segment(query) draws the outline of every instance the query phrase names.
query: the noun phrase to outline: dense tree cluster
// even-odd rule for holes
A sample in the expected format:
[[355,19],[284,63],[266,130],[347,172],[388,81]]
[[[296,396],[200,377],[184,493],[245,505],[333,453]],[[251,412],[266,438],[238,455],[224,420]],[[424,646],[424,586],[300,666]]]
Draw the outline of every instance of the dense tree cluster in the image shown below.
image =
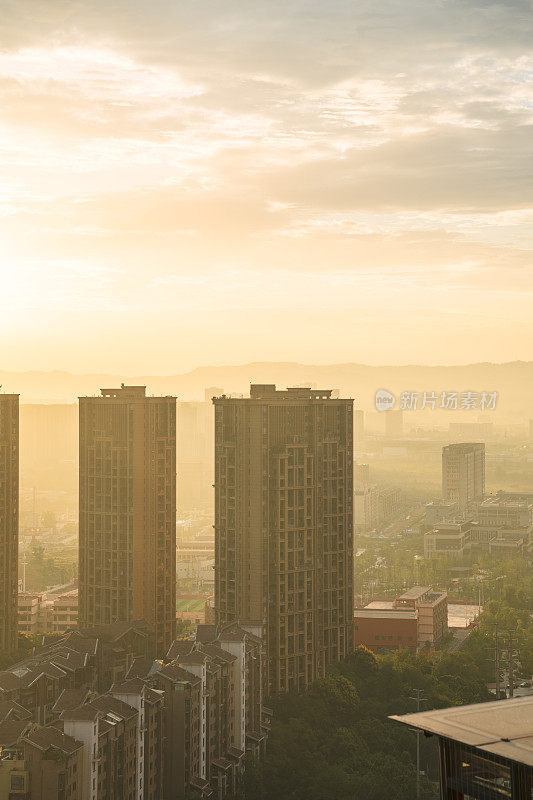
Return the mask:
[[488,601],[482,614],[477,622],[477,626],[463,646],[463,650],[472,656],[479,666],[482,675],[487,682],[495,681],[494,664],[494,638],[497,631],[500,637],[500,646],[505,649],[506,638],[511,634],[516,647],[517,659],[515,674],[523,678],[531,679],[533,675],[533,619],[530,610],[533,606],[533,572],[529,566],[525,564],[525,570],[515,568],[515,562],[509,562],[503,572],[500,589],[497,598]]
[[[420,688],[426,701],[422,706],[427,709],[491,699],[474,661],[469,655],[460,653],[440,656],[411,655],[404,651],[379,658],[360,646],[348,659],[331,669],[325,679],[317,682],[306,692],[273,698],[274,716],[266,757],[260,762],[248,765],[240,795],[245,800],[387,800],[412,800],[416,795],[416,735],[407,728],[389,720],[387,716],[417,710],[412,698],[414,688]],[[421,780],[421,799],[430,800],[437,797],[438,764],[436,741],[421,736],[421,769],[427,774]]]

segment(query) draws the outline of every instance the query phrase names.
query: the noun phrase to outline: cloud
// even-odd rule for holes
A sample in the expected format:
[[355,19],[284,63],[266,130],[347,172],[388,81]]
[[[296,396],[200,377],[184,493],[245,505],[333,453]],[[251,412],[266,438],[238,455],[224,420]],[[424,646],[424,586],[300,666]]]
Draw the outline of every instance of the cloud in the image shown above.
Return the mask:
[[[531,293],[532,148],[533,4],[527,0],[505,2],[450,0],[446,2],[321,0],[197,0],[183,4],[167,0],[57,0],[6,0],[0,34],[0,231],[4,245],[0,268],[10,274],[15,264],[20,277],[3,287],[16,307],[34,306],[45,325],[47,306],[65,310],[70,302],[89,311],[151,308],[221,308],[226,302],[287,312],[296,298],[307,309],[377,306],[432,311],[440,291],[446,303],[468,316],[503,312],[495,296],[500,291],[515,319],[528,328],[520,298]],[[307,345],[312,348],[321,334],[314,332]]]

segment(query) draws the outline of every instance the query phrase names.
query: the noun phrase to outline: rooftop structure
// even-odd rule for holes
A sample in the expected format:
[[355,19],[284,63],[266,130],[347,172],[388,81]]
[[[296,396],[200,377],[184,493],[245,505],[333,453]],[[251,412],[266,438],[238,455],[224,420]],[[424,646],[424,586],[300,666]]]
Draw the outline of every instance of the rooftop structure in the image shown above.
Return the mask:
[[525,697],[395,716],[391,719],[439,737],[441,794],[442,800],[450,800],[465,797],[482,800],[504,798],[515,800],[531,800],[533,785],[533,696]]
[[419,600],[429,593],[433,587],[430,586],[416,586],[407,590],[396,598],[396,603],[401,604],[405,601],[414,601]]

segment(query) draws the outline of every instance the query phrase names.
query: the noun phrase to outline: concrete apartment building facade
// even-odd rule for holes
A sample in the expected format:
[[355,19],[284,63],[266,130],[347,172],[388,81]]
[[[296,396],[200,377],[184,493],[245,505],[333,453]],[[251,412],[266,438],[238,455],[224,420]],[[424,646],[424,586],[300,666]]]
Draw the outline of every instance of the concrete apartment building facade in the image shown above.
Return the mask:
[[129,677],[138,678],[164,694],[163,715],[164,738],[163,749],[163,796],[181,800],[191,797],[222,797],[235,790],[238,773],[243,769],[245,753],[258,757],[263,754],[269,729],[268,710],[263,707],[262,692],[263,643],[253,632],[256,626],[243,621],[242,625],[230,624],[217,636],[214,625],[199,625],[193,639],[175,641],[167,654],[168,664],[141,658],[131,666]]
[[0,394],[0,611],[0,652],[13,653],[17,647],[18,544],[19,506],[19,396],[15,394]]
[[332,399],[331,392],[298,387],[279,392],[274,385],[251,385],[250,398],[213,397],[215,411],[215,607],[218,626],[244,618],[263,622],[268,659],[266,685],[268,691],[301,690],[325,673],[327,665],[344,657],[353,647],[353,400]]
[[222,394],[223,390],[216,387],[205,388],[205,397],[203,402],[179,401],[177,405],[177,470],[179,478],[178,483],[177,506],[181,513],[194,509],[211,508],[213,501],[212,487],[214,476],[213,450],[214,444],[214,418],[211,400],[213,396]]
[[433,647],[441,641],[448,631],[447,592],[434,591],[432,587],[428,586],[423,587],[415,586],[398,596],[394,602],[394,609],[417,611],[418,617],[418,648],[422,649],[428,646]]
[[83,745],[57,728],[36,726],[27,720],[10,719],[0,720],[0,800],[52,800],[56,798],[64,798],[70,800],[82,800],[83,782]]
[[485,445],[481,443],[459,443],[446,446],[442,451],[442,498],[457,503],[459,511],[464,512],[474,503],[482,500],[485,492]]
[[128,629],[122,624],[94,629],[94,637],[73,630],[59,640],[50,638],[26,660],[0,673],[0,800],[47,800],[65,795],[65,800],[144,800],[221,798],[234,793],[246,753],[258,758],[264,751],[269,728],[269,711],[263,707],[262,688],[264,649],[255,624],[245,622],[230,624],[217,634],[213,625],[200,625],[192,639],[174,641],[162,662],[149,653],[145,628],[141,625]]
[[122,386],[118,389],[101,389],[101,397],[80,397],[79,556],[79,622],[83,628],[144,618],[154,629],[156,651],[162,653],[167,650],[175,635],[176,572],[176,399],[172,397],[148,397],[144,386]]
[[354,492],[354,521],[355,527],[358,532],[366,532],[375,529],[379,523],[379,487],[375,484],[367,484],[365,485],[356,485]]
[[18,593],[18,629],[20,633],[31,635],[38,633],[63,633],[77,626],[78,616],[78,593],[76,590],[54,597],[48,597],[46,593]]

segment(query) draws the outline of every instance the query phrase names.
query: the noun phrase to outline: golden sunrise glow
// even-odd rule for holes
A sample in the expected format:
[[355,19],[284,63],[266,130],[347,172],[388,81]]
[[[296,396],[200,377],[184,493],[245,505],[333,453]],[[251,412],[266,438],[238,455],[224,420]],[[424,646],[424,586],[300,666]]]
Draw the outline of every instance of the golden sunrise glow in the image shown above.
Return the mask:
[[[469,7],[419,9],[416,3],[347,10],[344,4],[324,4],[308,15],[295,4],[266,9],[265,4],[195,4],[196,17],[186,3],[136,4],[136,12],[125,16],[101,2],[66,15],[57,4],[36,3],[24,23],[8,14],[0,52],[0,268],[2,280],[0,324],[4,337],[3,368],[172,372],[204,363],[237,363],[249,360],[356,361],[375,363],[496,361],[528,358],[533,336],[531,246],[531,83],[533,60],[510,7],[500,6],[481,26],[475,43],[468,37]],[[496,45],[492,31],[502,30]]]

